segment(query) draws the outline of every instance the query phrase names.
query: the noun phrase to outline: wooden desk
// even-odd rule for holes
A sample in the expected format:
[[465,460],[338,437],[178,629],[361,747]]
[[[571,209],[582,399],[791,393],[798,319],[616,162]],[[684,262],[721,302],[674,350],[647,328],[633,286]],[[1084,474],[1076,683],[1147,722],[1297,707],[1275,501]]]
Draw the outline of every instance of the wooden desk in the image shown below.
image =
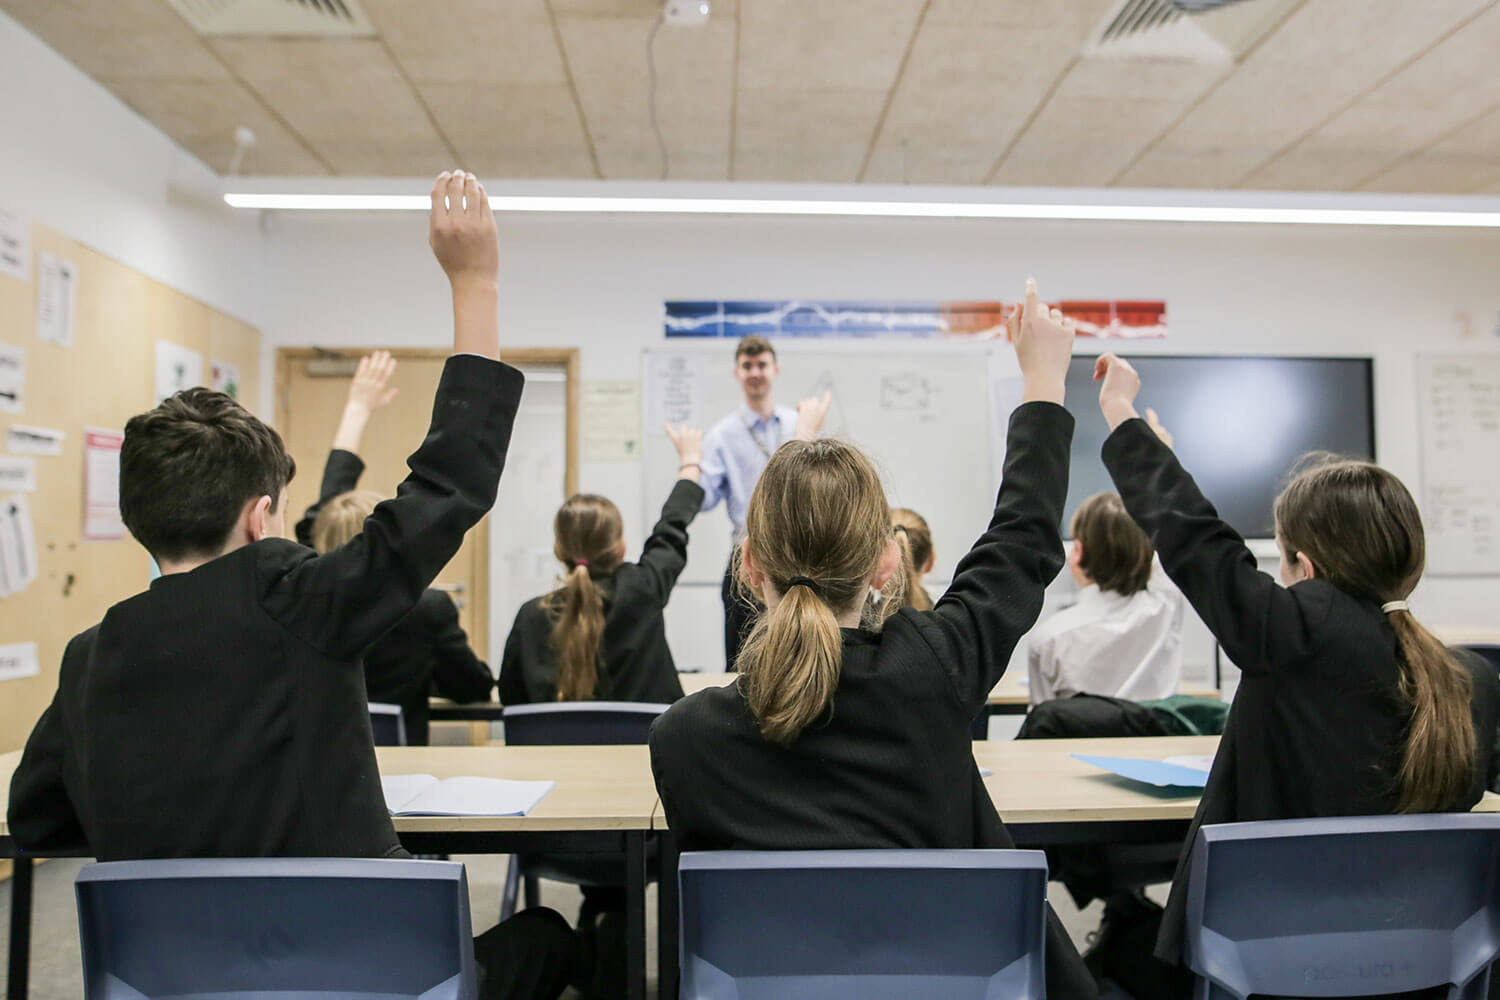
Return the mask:
[[[440,778],[465,775],[556,781],[556,785],[526,817],[400,817],[392,821],[404,845],[415,853],[512,853],[544,850],[621,852],[625,858],[629,997],[645,998],[645,924],[646,840],[658,803],[645,746],[612,746],[608,747],[402,747],[376,748],[382,774],[427,773]],[[27,991],[33,858],[17,858],[13,874],[8,998],[24,1000]],[[4,822],[11,776],[19,762],[20,752],[0,755],[0,857],[13,856],[14,846]]]
[[1457,625],[1445,626],[1434,625],[1429,627],[1430,631],[1446,645],[1500,645],[1500,628],[1479,626],[1461,626]]
[[[1016,671],[1005,675],[991,692],[988,703],[990,714],[1024,714],[1029,706],[1029,694],[1022,675]],[[687,673],[679,675],[685,694],[691,694],[710,686],[719,686],[730,683],[738,675],[730,673]],[[1210,686],[1188,684],[1181,686],[1179,693],[1218,700],[1221,691]]]

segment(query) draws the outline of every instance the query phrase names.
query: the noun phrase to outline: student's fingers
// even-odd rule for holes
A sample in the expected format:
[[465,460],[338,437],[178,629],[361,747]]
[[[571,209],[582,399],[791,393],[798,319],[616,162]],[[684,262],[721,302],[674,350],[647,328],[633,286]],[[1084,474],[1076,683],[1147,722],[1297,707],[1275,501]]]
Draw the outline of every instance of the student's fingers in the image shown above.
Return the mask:
[[1023,322],[1035,318],[1037,314],[1039,294],[1036,279],[1029,277],[1026,283],[1025,304],[1022,318]]
[[493,212],[484,185],[476,180],[482,221],[489,223],[493,223]]
[[447,184],[446,195],[448,206],[448,213],[453,216],[461,216],[463,211],[463,192],[467,174],[462,171],[456,171],[449,175]]
[[824,396],[821,403],[821,409],[826,412],[831,407],[831,390],[825,392]]
[[1111,364],[1117,357],[1111,353],[1107,353],[1099,356],[1096,360],[1093,376],[1093,380],[1097,382],[1105,378],[1109,371]]
[[431,210],[434,215],[447,212],[447,208],[445,199],[448,181],[451,175],[450,171],[443,171],[435,180],[431,193]]
[[399,394],[399,388],[392,388],[384,393],[379,402],[379,406],[383,407],[393,401]]
[[1065,322],[1066,318],[1062,310],[1054,307],[1050,310],[1051,318],[1053,321],[1061,325]]
[[1016,304],[1007,315],[1005,321],[1006,336],[1007,342],[1014,343],[1018,336],[1021,317],[1021,306]]
[[463,190],[465,203],[464,211],[466,216],[476,219],[483,219],[483,209],[481,205],[480,191],[476,175],[466,172]]
[[677,431],[675,431],[671,424],[664,422],[663,426],[668,436],[675,445],[679,443],[680,437]]

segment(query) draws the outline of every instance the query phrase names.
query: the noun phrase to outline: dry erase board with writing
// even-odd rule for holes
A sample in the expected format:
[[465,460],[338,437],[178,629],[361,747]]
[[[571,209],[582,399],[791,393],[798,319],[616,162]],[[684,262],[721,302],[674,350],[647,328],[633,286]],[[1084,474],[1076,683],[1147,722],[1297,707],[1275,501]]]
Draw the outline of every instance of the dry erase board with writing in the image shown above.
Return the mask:
[[1474,355],[1470,356],[1420,356],[1417,361],[1419,426],[1421,437],[1421,508],[1427,540],[1427,570],[1434,575],[1500,576],[1500,408],[1500,356]]
[[[996,431],[1020,397],[1013,351],[1004,344],[905,347],[894,350],[884,345],[803,345],[777,343],[782,373],[775,386],[778,406],[794,406],[799,399],[832,391],[833,403],[823,432],[858,444],[876,462],[892,505],[910,507],[925,516],[934,530],[937,561],[931,579],[946,582],[953,567],[986,528],[993,508],[1004,434]],[[694,423],[705,430],[742,406],[742,393],[733,376],[733,342],[717,342],[705,350],[697,347],[648,351],[644,359],[644,530],[650,530],[676,477],[677,455],[662,429],[663,421]],[[696,584],[720,583],[730,550],[730,523],[721,504],[691,525],[688,566],[681,581]]]

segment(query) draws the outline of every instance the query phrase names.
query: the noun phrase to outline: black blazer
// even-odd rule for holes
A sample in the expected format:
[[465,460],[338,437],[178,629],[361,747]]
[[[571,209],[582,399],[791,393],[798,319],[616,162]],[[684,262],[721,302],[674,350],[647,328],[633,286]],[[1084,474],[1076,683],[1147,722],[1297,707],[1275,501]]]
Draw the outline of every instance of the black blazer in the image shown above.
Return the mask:
[[[669,825],[683,850],[804,850],[902,848],[1009,848],[1013,845],[985,788],[972,752],[971,724],[1004,671],[1018,639],[1034,625],[1042,606],[1044,589],[1062,567],[1064,551],[1059,526],[1066,493],[1073,419],[1064,408],[1044,402],[1019,407],[1011,417],[1003,483],[989,528],[958,566],[952,585],[929,613],[903,609],[877,633],[844,629],[842,669],[830,712],[787,747],[764,739],[737,685],[697,693],[680,701],[657,720],[649,737],[653,771]],[[1050,920],[1047,942],[1048,989],[1050,997],[1093,997],[1096,987],[1056,918]]]
[[100,624],[71,640],[63,658],[57,695],[36,726],[12,781],[8,816],[11,833],[22,849],[84,847],[101,860],[167,857],[402,856],[384,801],[373,748],[359,655],[408,612],[493,502],[523,384],[519,371],[473,355],[449,359],[436,394],[432,424],[396,497],[377,506],[357,539],[322,557],[287,539],[266,539],[235,550],[186,573],[163,576],[147,591],[111,607]]
[[[1397,772],[1411,709],[1399,693],[1400,659],[1395,633],[1377,603],[1356,598],[1317,578],[1285,588],[1262,571],[1241,538],[1221,519],[1171,452],[1141,419],[1122,423],[1105,442],[1102,456],[1129,513],[1151,537],[1165,569],[1242,673],[1223,737],[1180,861],[1156,950],[1159,959],[1180,962],[1186,901],[1186,863],[1193,839],[1201,824],[1330,816],[1387,814],[1395,811]],[[1494,750],[1500,683],[1493,668],[1466,654],[1461,658],[1474,677],[1472,709],[1480,749],[1471,786],[1450,808],[1467,811],[1493,780],[1497,760]]]
[[[488,701],[495,682],[488,666],[473,651],[460,625],[456,606],[442,591],[427,589],[413,610],[365,652],[363,659],[368,700],[400,705],[408,745],[426,745],[429,741],[429,696],[434,693],[458,702]],[[326,461],[318,500],[307,509],[295,529],[298,542],[312,546],[312,526],[323,506],[336,497],[355,488],[366,465],[355,453],[333,448]]]
[[[594,580],[602,592],[606,623],[601,642],[601,661],[596,699],[670,704],[684,696],[666,636],[663,610],[687,560],[688,527],[700,509],[704,494],[702,488],[689,480],[677,480],[637,563],[624,563],[611,574]],[[556,671],[549,645],[554,619],[544,595],[526,602],[519,611],[505,647],[499,681],[500,702],[509,705],[556,701]]]

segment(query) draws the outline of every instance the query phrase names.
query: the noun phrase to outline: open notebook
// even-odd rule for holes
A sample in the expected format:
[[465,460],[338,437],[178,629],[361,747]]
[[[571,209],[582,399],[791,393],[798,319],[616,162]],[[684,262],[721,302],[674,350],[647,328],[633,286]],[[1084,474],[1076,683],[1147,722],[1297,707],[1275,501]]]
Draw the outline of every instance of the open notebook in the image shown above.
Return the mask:
[[388,809],[392,816],[525,816],[554,786],[554,781],[521,781],[468,776],[454,777],[442,780],[428,774],[382,775],[382,785]]
[[1212,765],[1213,756],[1181,756],[1162,759],[1123,758],[1073,754],[1076,759],[1127,778],[1160,787],[1204,788]]

